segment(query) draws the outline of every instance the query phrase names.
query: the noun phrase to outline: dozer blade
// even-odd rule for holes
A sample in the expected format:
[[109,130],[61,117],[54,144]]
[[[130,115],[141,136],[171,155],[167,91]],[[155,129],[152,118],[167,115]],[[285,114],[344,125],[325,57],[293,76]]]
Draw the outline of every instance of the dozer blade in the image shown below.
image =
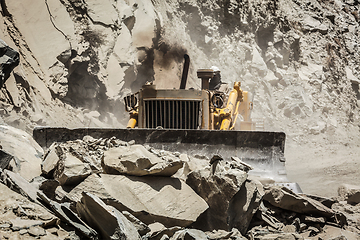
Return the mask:
[[102,128],[77,128],[73,129],[63,128],[38,127],[33,130],[33,137],[43,148],[47,148],[54,142],[63,142],[71,140],[82,139],[84,136],[89,135],[95,138],[109,138],[114,136],[119,139],[126,141],[134,140],[139,144],[147,144],[152,147],[175,152],[185,153],[192,156],[199,155],[204,155],[211,159],[214,154],[220,155],[225,159],[230,159],[233,155],[255,168],[248,173],[263,178],[268,178],[272,179],[276,182],[288,182],[285,169],[284,147],[285,143],[285,133],[281,132],[247,131],[228,131],[206,130],[176,130],[154,129],[124,129]]

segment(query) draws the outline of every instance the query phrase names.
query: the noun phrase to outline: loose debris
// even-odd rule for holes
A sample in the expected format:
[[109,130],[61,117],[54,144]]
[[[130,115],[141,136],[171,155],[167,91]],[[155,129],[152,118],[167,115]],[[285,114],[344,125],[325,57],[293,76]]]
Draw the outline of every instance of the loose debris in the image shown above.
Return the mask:
[[[236,157],[224,159],[220,156],[215,156],[209,159],[168,152],[121,141],[115,138],[105,139],[95,139],[87,135],[83,140],[79,140],[53,144],[44,155],[41,165],[42,175],[28,181],[19,174],[9,170],[12,154],[1,154],[1,181],[10,188],[28,198],[36,208],[42,209],[49,217],[29,216],[28,206],[21,204],[13,205],[11,212],[3,207],[4,220],[0,220],[0,233],[3,237],[13,233],[40,239],[84,237],[91,239],[147,239],[151,240],[210,239],[325,239],[330,238],[360,239],[360,205],[357,200],[358,186],[342,186],[339,190],[339,199],[331,199],[295,193],[285,187],[262,184],[253,177],[248,179],[248,172],[252,168]],[[7,201],[4,196],[0,201]]]

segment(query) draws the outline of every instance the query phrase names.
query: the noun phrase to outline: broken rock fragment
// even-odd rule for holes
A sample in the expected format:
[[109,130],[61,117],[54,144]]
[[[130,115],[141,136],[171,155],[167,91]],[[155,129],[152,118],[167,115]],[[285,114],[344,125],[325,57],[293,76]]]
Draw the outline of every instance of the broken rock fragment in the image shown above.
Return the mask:
[[43,174],[46,176],[52,172],[53,171],[54,171],[60,160],[60,159],[59,155],[62,153],[62,149],[58,145],[57,143],[53,143],[48,150],[41,165],[42,173]]
[[199,230],[195,229],[184,229],[179,231],[178,231],[170,238],[173,240],[181,240],[185,239],[194,240],[201,240],[208,239],[207,235],[203,232]]
[[140,145],[132,145],[128,146],[121,146],[116,148],[112,148],[104,153],[103,168],[106,173],[119,174],[123,174],[139,176],[149,175],[166,176],[171,176],[177,172],[181,168],[183,164],[179,158],[162,157],[162,158],[147,150],[144,146]]
[[156,221],[161,223],[168,227],[175,226],[187,226],[196,221],[200,214],[204,212],[208,207],[205,201],[200,197],[184,182],[178,179],[166,177],[160,177],[148,176],[140,177],[134,176],[116,175],[100,174],[100,176],[93,174],[87,178],[69,193],[68,197],[74,201],[80,201],[83,189],[101,198],[106,204],[111,205],[121,211],[128,211],[144,223],[148,224]]
[[134,225],[138,232],[141,236],[146,234],[152,230],[145,224],[138,219],[130,213],[127,211],[123,211],[122,214]]
[[38,176],[31,180],[33,181],[29,182],[39,190],[43,191],[43,193],[51,199],[54,199],[55,197],[55,191],[58,186],[59,186],[59,182],[57,180],[51,179],[47,179],[41,176]]
[[81,202],[78,202],[76,206],[78,212],[83,219],[85,219],[88,224],[99,232],[101,233],[101,239],[106,239],[108,240],[113,239],[136,240],[141,238],[134,225],[119,211],[113,207],[107,205],[98,197],[90,193],[83,192]]
[[90,175],[92,171],[90,165],[87,163],[83,163],[81,160],[74,156],[70,153],[65,153],[64,155],[63,153],[63,158],[59,163],[57,168],[54,173],[54,179],[58,180],[61,186],[62,185],[74,185],[80,182],[84,179],[89,175]]
[[0,149],[0,169],[6,169],[8,166],[10,162],[13,158],[13,156],[5,152]]
[[355,205],[359,203],[360,203],[360,186],[347,184],[342,184],[338,189],[338,194],[340,199],[346,201],[350,204]]
[[37,199],[37,194],[39,190],[37,189],[35,184],[31,184],[18,173],[15,173],[11,171],[4,169],[6,170],[0,171],[1,181],[14,191],[17,192],[25,197],[26,197],[33,202],[35,202],[39,203]]
[[285,187],[273,186],[266,190],[263,199],[267,201],[274,206],[287,210],[299,213],[307,214],[311,215],[324,217],[328,220],[333,220],[338,224],[342,225],[346,224],[346,219],[344,215],[336,212],[317,201],[304,195],[299,195],[294,193],[290,190]]
[[38,192],[37,194],[38,196],[47,207],[64,222],[72,226],[80,232],[85,236],[90,239],[98,239],[98,233],[90,227],[75,214],[69,207],[64,204],[60,204],[56,202],[51,200],[44,194],[42,192]]

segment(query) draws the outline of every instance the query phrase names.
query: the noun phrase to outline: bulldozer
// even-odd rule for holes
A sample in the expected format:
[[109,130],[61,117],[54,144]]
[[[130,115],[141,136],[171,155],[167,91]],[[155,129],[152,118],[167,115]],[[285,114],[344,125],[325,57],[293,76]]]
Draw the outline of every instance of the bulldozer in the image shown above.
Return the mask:
[[297,183],[290,183],[286,175],[284,151],[285,143],[285,133],[279,132],[256,131],[256,123],[251,120],[251,112],[253,105],[248,92],[241,90],[241,82],[234,82],[233,87],[229,93],[221,91],[220,71],[215,68],[197,70],[197,76],[201,81],[201,89],[186,89],[186,84],[190,61],[189,56],[185,55],[182,75],[179,89],[157,89],[153,83],[146,83],[139,91],[124,98],[125,108],[130,117],[126,128],[122,129],[108,128],[78,128],[74,129],[45,127],[38,127],[34,129],[33,136],[40,145],[47,148],[54,142],[74,140],[89,135],[95,138],[109,138],[114,136],[125,141],[135,140],[136,143],[145,144],[158,149],[195,155],[202,155],[210,158],[216,155],[224,159],[233,157],[248,165],[253,169],[248,174],[264,179],[269,179],[275,184],[285,186],[296,192],[302,192]]

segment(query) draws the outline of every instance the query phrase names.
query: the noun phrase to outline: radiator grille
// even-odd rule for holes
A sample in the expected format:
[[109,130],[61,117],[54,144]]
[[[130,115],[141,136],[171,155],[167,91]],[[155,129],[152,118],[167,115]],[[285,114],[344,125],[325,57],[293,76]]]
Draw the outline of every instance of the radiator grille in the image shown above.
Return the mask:
[[199,120],[201,109],[201,100],[144,100],[144,108],[145,128],[155,128],[160,126],[166,129],[196,129],[201,126],[199,126]]

